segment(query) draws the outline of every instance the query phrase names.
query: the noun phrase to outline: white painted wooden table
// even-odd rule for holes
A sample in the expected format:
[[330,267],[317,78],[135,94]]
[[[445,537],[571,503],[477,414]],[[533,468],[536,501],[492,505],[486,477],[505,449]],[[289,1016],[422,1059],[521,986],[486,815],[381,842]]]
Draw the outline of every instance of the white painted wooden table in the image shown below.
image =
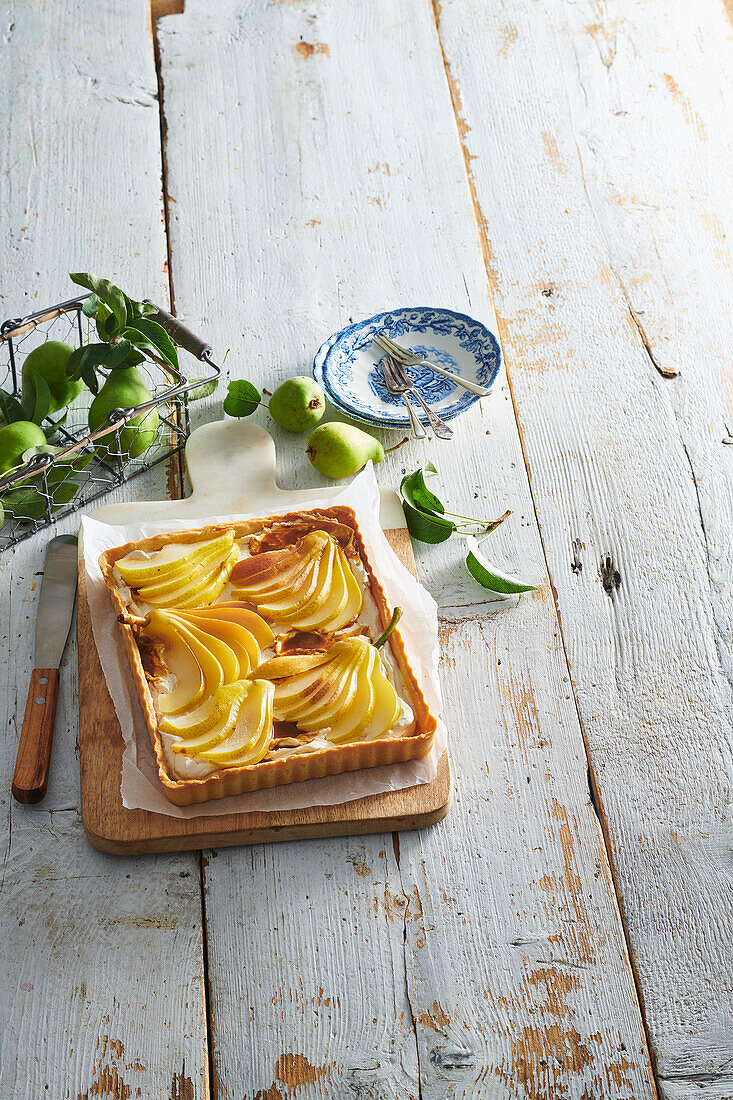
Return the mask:
[[[511,609],[485,603],[461,573],[459,544],[417,549],[421,578],[441,604],[443,675],[457,784],[455,806],[445,822],[427,832],[134,859],[107,858],[86,845],[78,816],[75,650],[66,651],[49,797],[33,810],[10,802],[10,780],[31,657],[37,582],[45,540],[39,536],[0,558],[3,860],[0,1097],[274,1100],[311,1098],[601,1097],[722,1100],[733,1095],[731,832],[731,508],[733,303],[731,295],[733,40],[722,0],[499,0],[194,0],[161,2],[152,38],[147,0],[2,0],[2,316],[65,296],[68,270],[93,269],[174,308],[228,357],[227,373],[268,385],[307,369],[316,346],[339,325],[395,304],[435,303],[469,312],[498,328],[508,373],[494,397],[457,421],[453,446],[409,444],[379,470],[386,485],[429,456],[445,467],[455,504],[516,515],[494,538],[498,553],[543,578],[537,593]],[[277,434],[282,486],[318,485],[298,440]],[[183,493],[175,471],[160,470],[122,490],[117,499]],[[195,414],[199,421],[221,415],[221,391]]]

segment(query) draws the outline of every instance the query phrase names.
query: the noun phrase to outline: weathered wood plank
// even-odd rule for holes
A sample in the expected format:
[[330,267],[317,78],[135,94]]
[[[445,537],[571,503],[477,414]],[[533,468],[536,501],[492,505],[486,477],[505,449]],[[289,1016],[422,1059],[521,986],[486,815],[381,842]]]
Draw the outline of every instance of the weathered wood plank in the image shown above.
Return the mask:
[[[0,617],[3,658],[0,675],[3,853],[1,905],[3,934],[0,1032],[3,1036],[0,1092],[4,1097],[113,1095],[206,1096],[208,1067],[202,985],[203,956],[198,859],[190,854],[139,863],[104,858],[88,846],[78,821],[77,688],[74,628],[63,664],[49,792],[45,803],[30,810],[11,803],[10,782],[33,653],[38,583],[47,537],[39,535],[0,557]],[[15,316],[74,294],[67,272],[88,269],[118,277],[127,288],[167,300],[166,251],[161,215],[160,151],[156,83],[146,0],[102,3],[1,3],[0,30],[4,38],[0,93],[3,105],[0,198],[4,233],[1,316]],[[163,467],[120,490],[123,495],[165,494],[166,475]],[[59,530],[76,530],[74,519],[59,525]]]
[[503,335],[535,501],[586,737],[663,1091],[668,1096],[727,1093],[732,1060],[730,963],[731,895],[725,837],[729,835],[731,696],[730,574],[731,470],[724,439],[730,432],[730,382],[723,362],[731,344],[729,258],[727,231],[731,216],[730,147],[731,44],[721,5],[673,3],[663,13],[630,3],[531,6],[515,1],[496,6],[444,0],[435,11]]
[[[421,575],[442,606],[445,656],[443,675],[458,774],[456,811],[428,833],[400,839],[399,856],[388,838],[372,838],[221,853],[206,867],[206,902],[215,1062],[220,1097],[285,1097],[299,1084],[298,1096],[542,1096],[653,1096],[645,1042],[602,839],[589,799],[585,755],[551,594],[546,578],[535,597],[498,611],[464,575],[458,541],[420,551]],[[431,7],[334,1],[316,6],[226,2],[216,7],[189,0],[185,13],[162,20],[159,28],[166,117],[174,287],[179,310],[222,347],[231,345],[230,372],[269,386],[306,369],[320,340],[341,323],[396,303],[441,302],[494,322]],[[497,536],[498,554],[545,579],[544,561],[509,393],[503,385],[491,400],[459,420],[451,448],[408,446],[379,468],[382,482],[395,485],[401,471],[431,456],[449,468],[452,500],[494,514],[513,506],[517,519]],[[301,486],[318,481],[303,457],[304,441],[275,429],[282,484]]]

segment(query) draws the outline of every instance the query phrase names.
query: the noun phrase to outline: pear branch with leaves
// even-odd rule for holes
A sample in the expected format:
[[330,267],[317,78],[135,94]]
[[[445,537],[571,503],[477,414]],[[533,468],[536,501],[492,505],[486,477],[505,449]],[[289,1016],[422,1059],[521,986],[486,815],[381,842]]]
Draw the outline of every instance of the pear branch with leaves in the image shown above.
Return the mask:
[[75,350],[66,364],[66,374],[72,380],[82,379],[95,396],[99,391],[98,370],[109,372],[118,368],[136,367],[148,355],[161,360],[178,371],[178,356],[176,347],[165,329],[151,317],[158,311],[154,305],[132,299],[108,280],[86,273],[71,273],[70,278],[74,282],[92,292],[81,308],[84,315],[95,320],[99,342],[90,343]]

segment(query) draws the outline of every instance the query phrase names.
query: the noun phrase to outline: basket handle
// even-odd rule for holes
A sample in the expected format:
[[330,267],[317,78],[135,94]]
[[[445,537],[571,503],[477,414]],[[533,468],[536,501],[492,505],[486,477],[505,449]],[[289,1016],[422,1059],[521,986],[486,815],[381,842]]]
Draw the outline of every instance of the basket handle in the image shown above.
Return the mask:
[[203,361],[209,358],[212,353],[211,345],[196,335],[177,318],[154,303],[148,302],[156,307],[157,313],[151,315],[151,319],[155,321],[165,329],[176,344],[191,354],[199,360]]

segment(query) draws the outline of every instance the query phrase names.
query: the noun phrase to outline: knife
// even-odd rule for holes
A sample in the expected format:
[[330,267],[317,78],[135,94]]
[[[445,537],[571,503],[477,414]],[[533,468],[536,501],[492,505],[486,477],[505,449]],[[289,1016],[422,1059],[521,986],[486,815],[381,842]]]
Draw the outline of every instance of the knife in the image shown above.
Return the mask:
[[69,535],[63,535],[50,540],[47,548],[37,614],[35,649],[35,667],[32,673],[12,784],[12,794],[17,801],[26,804],[38,803],[46,794],[59,684],[59,667],[71,624],[77,584],[77,537]]

